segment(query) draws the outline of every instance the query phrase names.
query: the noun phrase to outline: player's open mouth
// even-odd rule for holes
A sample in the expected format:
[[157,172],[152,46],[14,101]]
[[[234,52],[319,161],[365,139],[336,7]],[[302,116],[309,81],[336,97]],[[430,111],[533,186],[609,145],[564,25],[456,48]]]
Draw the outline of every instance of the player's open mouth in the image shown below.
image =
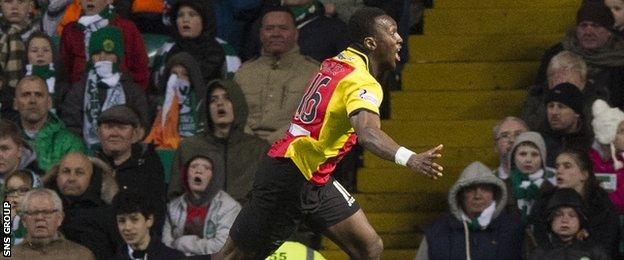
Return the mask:
[[399,55],[399,53],[401,49],[400,47],[398,48],[397,49],[395,55],[395,59],[398,63],[399,61],[400,63],[401,59]]
[[194,183],[200,185],[198,184],[202,184],[202,181],[200,177],[194,177],[193,180]]
[[224,116],[226,114],[225,110],[221,109],[220,108],[217,112],[218,115],[220,116]]

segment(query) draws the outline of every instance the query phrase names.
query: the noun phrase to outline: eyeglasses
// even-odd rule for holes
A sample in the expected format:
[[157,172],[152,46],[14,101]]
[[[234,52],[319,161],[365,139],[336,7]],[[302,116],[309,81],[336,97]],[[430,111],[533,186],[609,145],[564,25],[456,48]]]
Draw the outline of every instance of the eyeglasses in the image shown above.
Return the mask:
[[21,188],[13,189],[9,189],[6,191],[6,195],[17,195],[21,196],[25,194],[32,189],[25,187],[19,187]]
[[28,211],[24,211],[20,213],[23,214],[23,215],[31,217],[35,217],[40,215],[47,218],[48,217],[49,217],[56,212],[60,211],[56,209],[51,209],[53,210],[44,210]]
[[500,133],[496,139],[498,141],[502,140],[503,141],[509,141],[514,140],[523,132],[521,131],[514,131],[512,132],[504,132]]

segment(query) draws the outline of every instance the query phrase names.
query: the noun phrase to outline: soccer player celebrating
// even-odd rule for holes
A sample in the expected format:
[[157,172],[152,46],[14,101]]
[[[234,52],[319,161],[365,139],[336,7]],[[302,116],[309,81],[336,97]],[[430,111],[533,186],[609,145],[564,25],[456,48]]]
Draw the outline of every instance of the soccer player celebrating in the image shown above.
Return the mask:
[[284,137],[274,143],[258,169],[250,199],[238,216],[230,231],[230,236],[221,250],[214,258],[219,259],[263,259],[280,246],[297,228],[302,221],[330,238],[354,259],[379,259],[383,246],[381,239],[369,223],[363,212],[353,198],[331,175],[336,165],[357,141],[364,147],[379,157],[390,160],[434,179],[442,176],[442,167],[433,161],[441,156],[442,144],[423,153],[417,154],[399,145],[380,129],[379,106],[382,100],[382,88],[375,78],[383,69],[393,69],[398,61],[402,40],[397,31],[396,22],[379,8],[362,8],[354,14],[349,23],[352,44],[335,57],[324,61],[317,75],[311,80],[299,106]]

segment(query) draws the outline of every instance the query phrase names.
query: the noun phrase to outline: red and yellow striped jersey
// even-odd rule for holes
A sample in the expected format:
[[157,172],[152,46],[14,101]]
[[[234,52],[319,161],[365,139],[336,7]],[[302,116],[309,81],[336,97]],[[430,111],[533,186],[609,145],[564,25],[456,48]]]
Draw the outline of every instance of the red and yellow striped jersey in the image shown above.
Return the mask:
[[294,162],[305,177],[316,185],[324,185],[340,160],[358,140],[349,120],[349,116],[353,113],[363,109],[379,114],[379,107],[383,98],[383,94],[381,86],[371,74],[368,69],[369,64],[368,57],[357,49],[349,48],[333,58],[325,60],[322,64],[319,72],[310,82],[290,125],[289,129],[284,137],[274,143],[268,153],[269,157],[284,157],[289,158]]

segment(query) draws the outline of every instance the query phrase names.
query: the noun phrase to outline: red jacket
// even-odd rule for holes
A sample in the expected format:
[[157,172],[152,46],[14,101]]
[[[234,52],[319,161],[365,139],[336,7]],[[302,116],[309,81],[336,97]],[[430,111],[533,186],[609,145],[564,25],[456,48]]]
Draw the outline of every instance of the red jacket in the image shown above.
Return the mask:
[[[114,17],[109,25],[117,27],[120,29],[123,35],[125,55],[121,60],[121,67],[122,71],[130,72],[134,82],[138,84],[145,90],[147,90],[149,79],[148,59],[145,48],[142,36],[134,23],[129,20],[118,17]],[[69,80],[72,84],[80,82],[85,73],[85,68],[87,61],[85,54],[84,34],[77,26],[77,22],[72,22],[65,27],[61,37],[60,52],[65,68],[68,74]]]
[[[589,152],[589,156],[592,161],[593,165],[593,169],[594,173],[611,173],[616,174],[617,184],[616,190],[609,193],[609,197],[614,207],[619,214],[624,215],[624,168],[616,171],[614,168],[613,161],[611,158],[604,160],[600,157],[600,153],[593,148]],[[622,161],[624,158],[618,155],[618,160]]]

